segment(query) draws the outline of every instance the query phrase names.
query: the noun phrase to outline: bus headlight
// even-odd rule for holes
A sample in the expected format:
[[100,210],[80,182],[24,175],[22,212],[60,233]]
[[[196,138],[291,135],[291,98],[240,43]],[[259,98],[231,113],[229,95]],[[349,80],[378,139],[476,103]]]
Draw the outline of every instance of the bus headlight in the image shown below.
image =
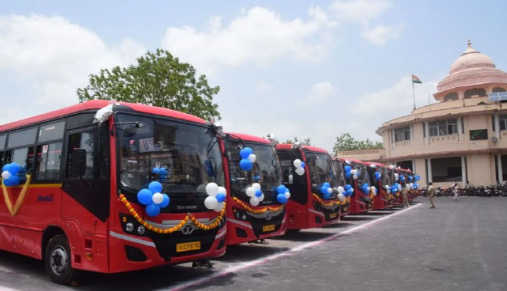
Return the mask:
[[125,227],[126,231],[128,232],[132,232],[134,229],[134,224],[130,222],[128,222]]
[[144,235],[145,231],[145,227],[143,225],[139,225],[141,226],[138,226],[137,231],[138,234],[140,235]]

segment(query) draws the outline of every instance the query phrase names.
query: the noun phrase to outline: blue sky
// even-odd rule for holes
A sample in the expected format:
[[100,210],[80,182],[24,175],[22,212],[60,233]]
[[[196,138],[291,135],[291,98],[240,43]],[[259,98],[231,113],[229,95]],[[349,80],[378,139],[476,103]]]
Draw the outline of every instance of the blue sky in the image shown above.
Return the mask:
[[507,1],[457,1],[399,1],[377,0],[339,1],[52,1],[0,1],[0,86],[2,90],[0,124],[77,103],[76,89],[87,86],[88,75],[116,65],[125,66],[134,63],[136,58],[158,48],[166,49],[181,60],[192,64],[200,74],[205,74],[211,86],[220,86],[221,90],[214,100],[219,106],[225,130],[264,136],[271,132],[281,141],[294,138],[311,138],[312,144],[331,150],[338,135],[348,132],[358,139],[382,140],[374,132],[384,121],[411,113],[413,100],[410,73],[417,75],[424,83],[415,87],[417,107],[427,105],[430,95],[436,92],[436,84],[448,74],[451,64],[466,48],[467,40],[471,40],[474,48],[492,58],[498,69],[507,70],[507,40],[505,36]]

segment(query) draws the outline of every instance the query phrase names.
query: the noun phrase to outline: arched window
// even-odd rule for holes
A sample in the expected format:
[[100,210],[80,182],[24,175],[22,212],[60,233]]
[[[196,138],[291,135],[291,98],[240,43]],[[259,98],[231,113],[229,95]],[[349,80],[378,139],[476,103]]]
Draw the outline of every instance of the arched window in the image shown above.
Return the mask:
[[464,98],[467,99],[471,98],[472,96],[477,95],[480,97],[488,96],[486,95],[486,91],[482,88],[474,88],[466,91],[465,92]]
[[457,100],[458,100],[458,94],[455,92],[447,94],[444,98],[444,102],[448,101]]
[[497,87],[493,88],[492,92],[506,92],[506,89],[500,87]]

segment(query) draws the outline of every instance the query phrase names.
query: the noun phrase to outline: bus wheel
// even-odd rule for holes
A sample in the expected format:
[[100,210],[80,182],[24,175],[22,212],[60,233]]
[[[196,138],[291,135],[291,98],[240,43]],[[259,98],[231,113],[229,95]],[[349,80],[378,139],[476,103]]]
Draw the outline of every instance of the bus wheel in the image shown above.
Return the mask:
[[55,236],[50,239],[46,247],[45,252],[45,268],[51,280],[59,284],[67,285],[76,279],[77,271],[72,268],[71,263],[71,254],[68,241],[65,235],[60,235]]

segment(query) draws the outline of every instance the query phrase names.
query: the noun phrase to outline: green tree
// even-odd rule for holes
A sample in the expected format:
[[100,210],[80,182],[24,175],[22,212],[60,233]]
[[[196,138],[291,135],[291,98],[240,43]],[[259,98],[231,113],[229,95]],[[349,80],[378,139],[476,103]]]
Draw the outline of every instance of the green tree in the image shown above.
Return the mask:
[[367,149],[379,149],[383,148],[383,142],[374,142],[368,139],[364,140],[357,140],[350,135],[350,133],[343,133],[338,137],[336,142],[333,148],[333,152],[342,151],[356,150]]
[[187,63],[182,63],[165,50],[157,49],[156,53],[148,52],[137,60],[137,64],[125,68],[117,66],[110,70],[102,69],[98,75],[90,75],[89,84],[86,88],[78,89],[77,92],[80,102],[97,99],[111,100],[145,104],[167,108],[195,115],[207,120],[213,116],[219,116],[218,105],[213,103],[213,96],[219,93],[220,87],[210,87],[205,75],[200,75],[197,79],[194,67]]

